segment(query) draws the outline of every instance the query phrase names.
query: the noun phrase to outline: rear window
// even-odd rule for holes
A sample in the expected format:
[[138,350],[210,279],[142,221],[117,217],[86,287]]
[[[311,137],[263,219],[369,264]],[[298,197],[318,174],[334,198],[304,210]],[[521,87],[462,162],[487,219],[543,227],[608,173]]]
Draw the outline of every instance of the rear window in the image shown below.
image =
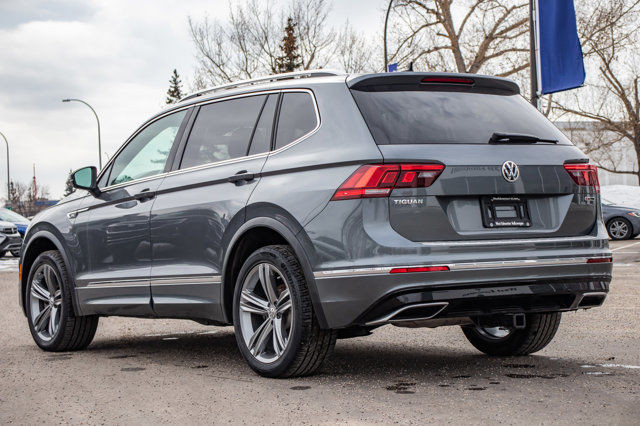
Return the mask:
[[487,144],[494,133],[525,134],[534,136],[544,139],[557,140],[559,144],[571,144],[559,130],[520,95],[503,95],[482,93],[439,91],[371,91],[351,90],[356,102],[377,144]]

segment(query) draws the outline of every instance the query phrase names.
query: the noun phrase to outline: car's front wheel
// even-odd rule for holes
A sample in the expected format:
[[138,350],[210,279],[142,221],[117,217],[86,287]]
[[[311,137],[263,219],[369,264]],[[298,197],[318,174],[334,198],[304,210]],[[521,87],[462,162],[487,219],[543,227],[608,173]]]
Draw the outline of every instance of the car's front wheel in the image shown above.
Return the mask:
[[59,252],[52,250],[40,254],[36,259],[30,269],[26,297],[26,310],[30,330],[34,340],[39,347],[48,351],[66,351],[82,349],[89,345],[95,334],[98,323],[98,316],[74,316],[71,295],[71,285],[66,266]]
[[623,218],[613,218],[608,222],[607,227],[608,233],[610,237],[614,240],[625,240],[631,238],[633,232],[631,223],[627,220]]
[[506,327],[463,326],[462,330],[469,341],[475,348],[489,355],[505,356],[526,355],[539,351],[549,344],[555,335],[561,321],[561,313],[554,313],[530,314],[526,315],[526,326],[521,329]]
[[236,339],[241,353],[252,369],[261,375],[268,377],[289,377],[307,375],[316,371],[333,348],[336,340],[336,331],[320,329],[315,317],[306,281],[301,267],[295,255],[289,246],[279,245],[271,245],[257,250],[246,260],[239,273],[234,295],[233,316]]

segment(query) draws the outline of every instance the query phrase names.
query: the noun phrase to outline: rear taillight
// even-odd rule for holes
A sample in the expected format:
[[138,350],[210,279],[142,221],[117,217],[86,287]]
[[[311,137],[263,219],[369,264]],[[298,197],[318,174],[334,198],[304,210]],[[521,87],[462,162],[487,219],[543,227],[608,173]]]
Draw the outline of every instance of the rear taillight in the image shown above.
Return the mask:
[[446,166],[439,164],[385,164],[383,165],[364,165],[357,169],[338,189],[331,200],[340,200],[364,198],[387,197],[394,188],[413,188],[430,187]]
[[577,185],[582,186],[590,186],[594,188],[597,193],[599,193],[600,189],[598,177],[597,166],[592,164],[565,164],[564,167],[569,174]]

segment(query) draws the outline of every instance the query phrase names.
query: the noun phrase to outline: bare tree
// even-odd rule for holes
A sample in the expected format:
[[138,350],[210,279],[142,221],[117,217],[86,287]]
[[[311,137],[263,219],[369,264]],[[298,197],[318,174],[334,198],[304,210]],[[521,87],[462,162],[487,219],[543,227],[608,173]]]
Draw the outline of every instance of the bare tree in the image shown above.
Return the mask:
[[231,7],[229,22],[223,23],[207,18],[197,21],[189,18],[190,33],[196,49],[196,55],[199,67],[192,88],[200,88],[207,85],[224,83],[276,73],[278,69],[277,60],[283,54],[280,46],[289,16],[295,24],[295,32],[302,69],[324,68],[335,64],[345,67],[346,71],[364,71],[364,67],[370,63],[367,58],[371,57],[369,43],[346,23],[343,30],[338,31],[328,23],[328,17],[331,10],[330,0],[291,0],[284,9],[277,9],[275,0],[244,0]]
[[338,66],[348,73],[361,73],[375,71],[377,68],[382,69],[382,67],[376,67],[375,59],[378,55],[371,54],[374,50],[368,40],[361,34],[354,30],[348,20],[342,30],[338,33],[335,44],[337,57]]
[[32,185],[28,185],[21,182],[11,181],[10,186],[10,203],[13,210],[22,215],[28,217],[32,216],[48,207],[50,205],[43,201],[48,201],[49,195],[48,187],[39,185],[36,189],[35,193]]
[[[640,100],[638,82],[640,78],[638,57],[640,53],[638,31],[640,27],[640,1],[606,0],[590,4],[591,8],[582,8],[578,14],[579,30],[582,41],[588,75],[587,84],[582,88],[571,93],[560,94],[553,103],[555,116],[565,118],[572,122],[573,129],[582,127],[577,122],[584,121],[588,122],[590,130],[587,137],[584,132],[577,132],[575,140],[603,169],[615,173],[636,175],[640,181]],[[635,153],[635,161],[629,162],[626,157],[630,152]]]
[[484,72],[502,76],[511,76],[528,68],[529,64],[528,27],[528,1],[482,0],[400,0],[395,3],[394,10],[396,14],[391,27],[391,62],[406,64],[413,62],[420,70],[472,73]]

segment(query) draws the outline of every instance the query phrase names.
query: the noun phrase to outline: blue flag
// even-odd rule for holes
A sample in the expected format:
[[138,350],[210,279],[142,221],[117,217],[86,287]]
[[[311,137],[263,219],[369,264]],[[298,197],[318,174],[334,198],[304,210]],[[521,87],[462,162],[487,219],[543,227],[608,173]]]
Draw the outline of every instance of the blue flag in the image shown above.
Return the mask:
[[541,93],[546,94],[574,88],[583,85],[585,78],[585,72],[581,47],[577,32],[576,19],[573,0],[530,0],[537,2],[538,7],[536,8],[538,16],[537,22],[538,54],[538,86]]

